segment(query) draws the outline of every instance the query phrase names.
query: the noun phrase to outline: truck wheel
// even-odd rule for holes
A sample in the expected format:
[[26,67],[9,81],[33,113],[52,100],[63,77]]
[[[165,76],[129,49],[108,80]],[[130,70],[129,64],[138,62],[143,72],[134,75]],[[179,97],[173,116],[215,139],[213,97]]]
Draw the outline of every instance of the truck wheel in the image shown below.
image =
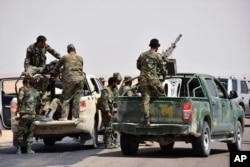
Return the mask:
[[192,147],[194,151],[197,155],[202,157],[206,157],[210,154],[211,146],[211,136],[210,129],[207,122],[205,121],[203,124],[202,130],[201,132],[201,136],[197,138],[195,137],[192,142]]
[[165,145],[161,145],[160,143],[160,148],[165,151],[171,151],[173,149],[175,142],[172,142],[172,143]]
[[122,134],[121,133],[120,139],[121,149],[123,154],[126,155],[133,155],[137,154],[138,149],[139,145],[139,144],[132,135]]
[[51,146],[55,144],[56,140],[51,138],[43,138],[43,141],[46,146]]
[[243,132],[241,124],[238,120],[237,122],[236,129],[236,135],[235,133],[236,137],[235,135],[236,140],[235,143],[227,143],[228,150],[231,151],[240,151],[241,149],[242,144],[242,140]]

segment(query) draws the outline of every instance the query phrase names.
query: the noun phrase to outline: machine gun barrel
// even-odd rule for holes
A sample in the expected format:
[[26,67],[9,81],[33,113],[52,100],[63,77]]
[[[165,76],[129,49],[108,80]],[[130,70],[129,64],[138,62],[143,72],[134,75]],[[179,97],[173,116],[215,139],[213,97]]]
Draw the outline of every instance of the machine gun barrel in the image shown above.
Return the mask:
[[177,42],[179,41],[182,36],[182,34],[179,34],[179,35],[175,40],[172,44],[171,42],[171,46],[166,49],[166,50],[162,52],[162,56],[164,61],[167,61],[170,55],[172,55],[172,53],[176,47]]

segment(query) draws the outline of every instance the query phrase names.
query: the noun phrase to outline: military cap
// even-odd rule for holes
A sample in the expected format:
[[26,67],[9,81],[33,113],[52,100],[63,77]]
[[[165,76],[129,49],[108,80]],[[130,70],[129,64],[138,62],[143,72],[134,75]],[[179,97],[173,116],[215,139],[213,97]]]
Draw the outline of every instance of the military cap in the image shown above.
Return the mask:
[[122,78],[121,74],[118,72],[114,73],[113,72],[113,76],[116,80],[121,81],[122,79]]
[[75,46],[73,44],[69,44],[67,47],[67,50],[75,49]]
[[160,47],[159,40],[157,39],[151,39],[149,46],[153,48]]
[[124,79],[125,83],[128,79],[129,80],[131,81],[132,77],[130,76],[125,76]]

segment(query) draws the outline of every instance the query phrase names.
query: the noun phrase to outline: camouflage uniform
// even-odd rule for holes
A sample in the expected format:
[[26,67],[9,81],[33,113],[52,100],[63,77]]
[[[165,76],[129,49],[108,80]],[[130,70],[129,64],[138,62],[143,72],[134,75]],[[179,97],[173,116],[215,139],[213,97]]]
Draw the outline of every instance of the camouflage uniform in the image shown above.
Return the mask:
[[25,61],[24,64],[25,71],[32,75],[33,75],[36,73],[41,73],[44,68],[46,64],[46,55],[45,57],[46,52],[48,52],[52,54],[55,58],[60,59],[60,55],[57,51],[53,49],[47,44],[46,43],[45,47],[40,49],[35,46],[37,44],[35,43],[33,44],[32,44],[27,48]]
[[130,76],[125,76],[124,78],[125,82],[124,80],[125,84],[125,85],[120,88],[120,94],[118,95],[129,96],[133,96],[134,93],[133,92],[131,88],[131,85],[126,84],[129,82],[133,82],[131,81],[126,82],[126,80],[129,80],[133,78]]
[[164,76],[166,75],[166,71],[164,67],[163,61],[160,55],[152,50],[148,50],[148,51],[142,53],[137,60],[137,67],[140,71],[139,84],[140,82],[141,88],[143,105],[144,116],[144,120],[148,121],[150,117],[149,112],[149,108],[150,96],[153,92],[157,92],[160,95],[165,95],[164,89],[159,79],[158,72],[157,70],[159,69],[161,74]]
[[40,105],[40,95],[38,91],[34,88],[31,86],[25,86],[19,89],[18,100],[20,118],[19,119],[17,140],[19,154],[21,153],[20,150],[20,146],[27,146],[27,152],[35,153],[31,150],[31,146],[33,141],[35,121],[36,108],[39,103]]
[[[61,66],[63,66],[62,76],[63,88],[62,95],[63,107],[62,116],[61,120],[67,120],[68,118],[69,111],[70,107],[70,103],[72,100],[72,119],[80,118],[79,117],[79,105],[82,94],[84,82],[83,73],[83,58],[80,56],[76,54],[75,50],[73,51],[67,51],[70,53],[60,58],[60,59],[54,68],[53,71],[58,71]],[[73,45],[71,44],[72,45],[68,45],[68,49],[71,47],[75,49]]]
[[[120,85],[121,81],[122,81],[122,77],[120,73],[118,72],[114,73],[113,74],[113,78],[117,81],[117,85]],[[119,95],[119,91],[118,86],[116,86],[113,90],[113,92],[116,99]]]
[[103,89],[101,93],[101,97],[98,100],[98,108],[101,109],[102,113],[103,124],[104,128],[103,141],[104,139],[105,148],[115,148],[116,137],[114,136],[114,132],[112,128],[112,117],[113,105],[114,95],[112,89],[109,85]]

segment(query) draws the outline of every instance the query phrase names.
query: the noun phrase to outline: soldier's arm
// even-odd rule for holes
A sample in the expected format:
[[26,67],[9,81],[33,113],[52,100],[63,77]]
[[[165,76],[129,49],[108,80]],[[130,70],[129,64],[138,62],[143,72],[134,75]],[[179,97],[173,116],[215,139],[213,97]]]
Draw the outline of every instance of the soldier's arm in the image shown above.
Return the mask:
[[46,46],[45,46],[47,51],[56,58],[59,59],[60,59],[61,56],[55,49],[51,48],[47,43]]
[[110,112],[109,103],[109,95],[107,90],[105,89],[103,89],[101,93],[101,97],[100,98],[102,99],[102,103],[104,111],[102,111],[107,113]]
[[158,57],[158,66],[160,70],[160,72],[163,76],[165,79],[166,75],[166,70],[164,64],[165,66],[165,64],[161,56],[159,54]]
[[142,55],[141,54],[137,60],[137,64],[135,65],[137,65],[137,69],[140,70],[141,70],[142,59]]
[[52,72],[58,72],[59,69],[64,63],[66,60],[64,55],[63,57],[61,57],[53,69]]
[[29,46],[26,51],[26,57],[24,63],[24,68],[26,72],[27,70],[30,65],[31,58],[32,54],[32,52]]
[[19,89],[18,98],[18,105],[21,106],[22,104],[22,103],[24,96],[24,92],[23,88],[21,88]]

